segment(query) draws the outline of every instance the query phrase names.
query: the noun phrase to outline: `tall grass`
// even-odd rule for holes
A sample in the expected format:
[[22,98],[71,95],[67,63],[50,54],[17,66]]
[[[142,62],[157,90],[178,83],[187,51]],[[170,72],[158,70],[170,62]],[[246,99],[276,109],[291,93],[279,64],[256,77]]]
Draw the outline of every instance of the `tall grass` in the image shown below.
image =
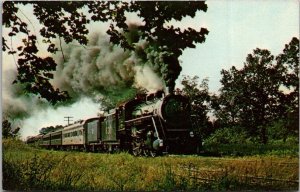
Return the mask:
[[[297,190],[297,186],[291,185],[287,187],[283,185],[275,186],[264,186],[264,183],[257,183],[257,185],[242,185],[245,183],[240,177],[240,175],[266,176],[266,174],[272,172],[271,176],[289,180],[298,180],[298,158],[294,157],[287,158],[274,156],[258,157],[230,158],[221,158],[190,156],[167,156],[154,158],[136,157],[126,153],[112,154],[55,151],[31,148],[17,141],[3,140],[3,185],[5,190],[41,190],[92,191],[106,190],[121,191],[163,191],[186,190],[237,190],[241,189],[245,190],[258,189],[288,189]],[[211,181],[205,182],[200,182],[194,177],[198,176],[211,178]],[[293,163],[294,169],[291,169],[287,166],[278,166],[278,163]],[[200,171],[199,175],[194,175],[192,167]],[[190,167],[190,169],[181,168],[186,166]]]
[[266,155],[287,156],[291,156],[298,157],[299,153],[299,145],[297,144],[283,143],[273,143],[263,144],[248,143],[244,144],[212,144],[206,145],[204,146],[204,150],[209,154],[211,154],[219,156],[243,156],[262,155]]

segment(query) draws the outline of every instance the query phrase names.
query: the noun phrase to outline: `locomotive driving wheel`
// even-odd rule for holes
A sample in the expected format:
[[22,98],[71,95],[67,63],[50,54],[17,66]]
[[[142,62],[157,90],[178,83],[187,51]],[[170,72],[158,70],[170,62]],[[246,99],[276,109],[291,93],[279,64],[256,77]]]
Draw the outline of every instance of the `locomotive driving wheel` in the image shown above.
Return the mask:
[[141,140],[142,139],[134,138],[132,142],[132,154],[135,156],[139,156],[141,155],[143,151],[142,146],[143,146]]
[[156,157],[158,154],[156,150],[154,149],[147,149],[144,151],[144,155],[147,157],[149,156],[152,157]]
[[154,149],[150,149],[149,151],[149,155],[152,157],[154,157],[158,156],[158,152]]
[[158,156],[158,152],[154,149],[151,149],[145,148],[143,150],[143,155],[147,157],[150,156],[150,157],[154,157]]

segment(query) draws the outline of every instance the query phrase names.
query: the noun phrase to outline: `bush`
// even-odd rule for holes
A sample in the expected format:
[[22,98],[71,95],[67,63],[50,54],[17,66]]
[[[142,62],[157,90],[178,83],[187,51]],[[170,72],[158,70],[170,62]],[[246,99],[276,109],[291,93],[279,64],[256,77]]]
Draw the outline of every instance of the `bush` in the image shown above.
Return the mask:
[[261,144],[259,137],[247,137],[246,133],[240,129],[235,127],[231,128],[224,128],[218,130],[208,138],[204,140],[204,151],[208,154],[219,156],[229,155],[230,156],[236,156],[259,155],[279,155],[298,156],[299,145],[298,147],[299,139],[297,136],[290,136],[285,139],[272,139],[266,144]]
[[285,142],[289,137],[294,138],[299,138],[298,131],[299,130],[294,128],[295,124],[294,126],[291,126],[290,120],[289,118],[287,119],[280,119],[271,123],[267,126],[267,133],[270,141],[271,140],[282,140]]
[[248,142],[249,142],[246,132],[242,131],[238,128],[237,127],[234,127],[230,128],[224,128],[216,130],[211,136],[204,140],[204,144],[209,145],[213,145],[230,144],[244,144]]
[[30,150],[30,147],[27,145],[22,141],[18,139],[14,138],[9,138],[7,139],[3,139],[2,142],[3,149],[4,151],[8,150],[6,151],[13,150]]
[[269,140],[279,140],[281,139],[286,140],[286,139],[288,135],[288,131],[286,126],[286,122],[283,120],[279,120],[267,126],[267,134],[269,138]]

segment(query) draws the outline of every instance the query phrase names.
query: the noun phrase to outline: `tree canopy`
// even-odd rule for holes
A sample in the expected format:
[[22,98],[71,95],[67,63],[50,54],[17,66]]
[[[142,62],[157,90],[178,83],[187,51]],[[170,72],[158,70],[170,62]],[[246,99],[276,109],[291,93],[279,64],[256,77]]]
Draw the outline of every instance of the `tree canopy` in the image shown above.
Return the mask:
[[220,96],[213,99],[215,104],[214,106],[217,118],[225,125],[242,125],[251,136],[259,135],[263,143],[267,143],[267,138],[266,127],[270,124],[281,119],[290,119],[291,113],[298,111],[299,97],[299,79],[298,75],[299,65],[299,39],[293,38],[290,43],[285,46],[284,52],[276,57],[274,57],[269,50],[256,48],[253,53],[247,55],[246,61],[243,68],[239,70],[234,66],[230,69],[221,71],[222,77],[221,81],[222,85]]
[[194,132],[198,133],[202,138],[204,138],[210,134],[213,130],[212,131],[212,126],[209,119],[209,115],[208,114],[211,108],[210,104],[211,100],[211,97],[209,93],[208,83],[208,79],[203,79],[199,85],[199,81],[198,83],[199,77],[197,76],[192,77],[186,76],[185,75],[181,83],[183,86],[182,93],[188,97],[190,101],[191,105],[191,118],[193,125]]
[[[186,47],[193,48],[197,44],[205,41],[205,37],[208,33],[207,28],[193,29],[192,28],[182,29],[169,24],[171,20],[180,21],[187,16],[194,17],[197,11],[206,11],[207,7],[206,3],[201,1],[175,2],[169,2],[153,1],[149,2],[139,1],[130,2],[112,1],[66,1],[62,2],[58,1],[51,2],[43,1],[7,1],[3,3],[3,25],[10,30],[8,36],[3,36],[2,40],[3,44],[2,49],[10,54],[18,55],[17,63],[18,75],[15,83],[19,83],[24,84],[27,92],[36,94],[46,99],[53,104],[70,99],[69,94],[64,90],[55,89],[50,82],[53,77],[52,71],[56,69],[56,63],[51,56],[45,57],[39,56],[39,46],[37,46],[37,36],[42,36],[43,40],[48,46],[47,51],[50,53],[63,52],[63,48],[53,42],[57,39],[61,42],[69,43],[75,40],[85,46],[88,42],[87,35],[89,32],[87,26],[90,22],[108,22],[110,26],[106,33],[110,36],[110,42],[121,47],[125,50],[132,50],[136,48],[136,40],[131,39],[126,36],[131,29],[126,22],[127,13],[136,13],[139,18],[144,22],[137,27],[138,37],[149,43],[149,49],[144,57],[146,60],[152,60],[153,65],[157,65],[158,70],[167,87],[173,89],[175,85],[175,81],[181,70],[178,58]],[[30,31],[28,26],[30,21],[23,21],[19,15],[19,5],[33,5],[33,14],[38,20],[42,26],[38,34]],[[23,39],[23,45],[19,45],[16,49],[9,43],[14,37],[25,35]],[[157,61],[157,52],[160,53],[162,61]]]

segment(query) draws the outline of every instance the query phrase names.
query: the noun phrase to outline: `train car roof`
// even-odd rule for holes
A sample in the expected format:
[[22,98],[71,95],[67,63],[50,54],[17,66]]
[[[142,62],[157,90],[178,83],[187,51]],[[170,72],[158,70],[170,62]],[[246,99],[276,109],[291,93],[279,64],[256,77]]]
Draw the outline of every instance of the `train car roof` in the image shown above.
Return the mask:
[[34,136],[29,136],[25,139],[28,140],[33,139],[37,139],[42,138],[43,135],[42,134],[39,134]]
[[101,117],[92,117],[94,118],[90,118],[83,120],[78,121],[73,124],[67,126],[63,128],[63,130],[67,130],[75,128],[82,126],[88,122],[89,121],[98,119]]
[[60,129],[53,131],[51,131],[43,135],[41,134],[43,136],[47,136],[51,134],[57,133],[63,130],[61,127]]
[[44,135],[43,134],[39,134],[33,137],[40,138]]

